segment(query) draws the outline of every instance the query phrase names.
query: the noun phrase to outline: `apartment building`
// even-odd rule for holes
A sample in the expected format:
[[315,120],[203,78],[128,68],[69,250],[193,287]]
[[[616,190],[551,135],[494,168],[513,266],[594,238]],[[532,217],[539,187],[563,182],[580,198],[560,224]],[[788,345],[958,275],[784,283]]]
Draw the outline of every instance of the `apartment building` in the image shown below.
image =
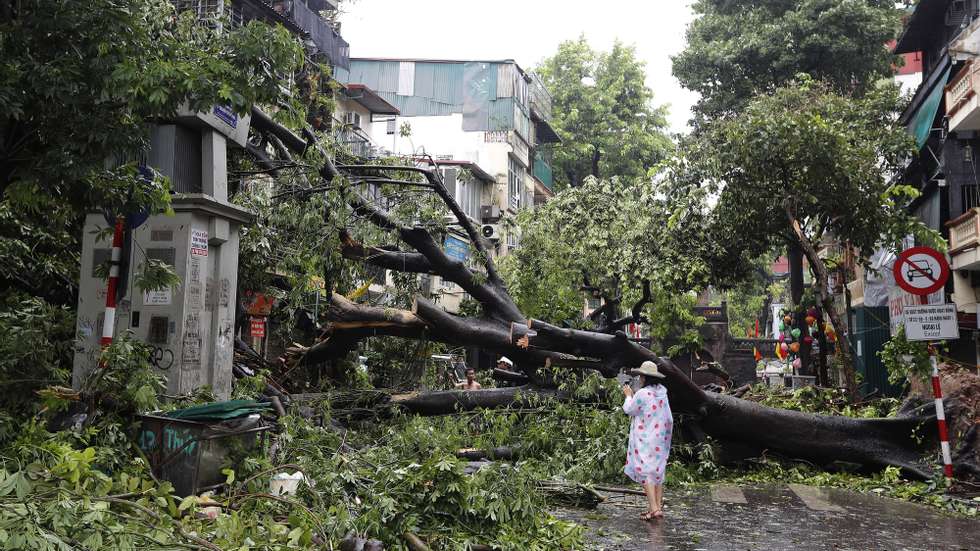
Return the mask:
[[462,168],[484,187],[460,189],[470,202],[473,220],[481,225],[484,235],[496,245],[495,253],[501,257],[520,245],[518,231],[508,222],[521,210],[547,200],[553,193],[553,180],[550,165],[550,147],[560,140],[551,126],[551,97],[535,74],[526,72],[513,61],[354,58],[348,70],[337,70],[335,77],[346,86],[370,89],[398,110],[397,114],[375,114],[361,119],[358,128],[388,154],[429,159],[443,170]]

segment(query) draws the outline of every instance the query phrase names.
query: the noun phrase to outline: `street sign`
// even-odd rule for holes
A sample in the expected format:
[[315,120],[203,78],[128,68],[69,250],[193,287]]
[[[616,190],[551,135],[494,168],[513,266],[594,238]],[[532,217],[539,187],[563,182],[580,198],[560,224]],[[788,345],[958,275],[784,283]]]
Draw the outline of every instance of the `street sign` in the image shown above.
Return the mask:
[[904,308],[907,306],[916,306],[926,304],[930,305],[945,304],[944,290],[942,289],[927,296],[924,302],[920,296],[914,295],[897,286],[891,286],[889,289],[889,314],[890,334],[893,335],[897,334],[898,328],[904,321]]
[[893,270],[895,282],[904,290],[915,295],[924,296],[943,288],[949,278],[950,270],[949,265],[943,254],[929,247],[913,247],[902,252],[895,260]]
[[907,340],[920,341],[954,340],[959,338],[959,331],[957,313],[955,304],[942,304],[938,305],[918,306],[904,306],[904,325]]
[[250,317],[250,331],[251,337],[256,338],[265,338],[265,318],[261,317]]
[[464,263],[467,259],[469,251],[468,243],[453,236],[446,236],[444,243],[444,251],[449,257]]

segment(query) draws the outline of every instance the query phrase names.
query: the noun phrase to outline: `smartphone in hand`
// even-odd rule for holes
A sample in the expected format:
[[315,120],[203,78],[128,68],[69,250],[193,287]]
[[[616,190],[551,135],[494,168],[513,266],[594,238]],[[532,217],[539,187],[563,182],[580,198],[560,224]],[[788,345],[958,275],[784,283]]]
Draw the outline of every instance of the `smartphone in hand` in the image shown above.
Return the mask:
[[622,387],[622,385],[627,385],[631,384],[633,378],[629,375],[625,373],[620,373],[615,377]]

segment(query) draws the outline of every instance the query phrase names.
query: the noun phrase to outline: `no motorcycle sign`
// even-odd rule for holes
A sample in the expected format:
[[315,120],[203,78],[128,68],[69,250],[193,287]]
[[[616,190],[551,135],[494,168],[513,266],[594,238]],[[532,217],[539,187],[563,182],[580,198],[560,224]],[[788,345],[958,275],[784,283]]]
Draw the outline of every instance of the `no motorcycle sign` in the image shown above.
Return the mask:
[[950,267],[943,254],[930,247],[912,247],[904,251],[898,256],[894,263],[893,271],[895,282],[903,289],[909,293],[922,296],[930,294],[942,288],[946,283],[950,274]]

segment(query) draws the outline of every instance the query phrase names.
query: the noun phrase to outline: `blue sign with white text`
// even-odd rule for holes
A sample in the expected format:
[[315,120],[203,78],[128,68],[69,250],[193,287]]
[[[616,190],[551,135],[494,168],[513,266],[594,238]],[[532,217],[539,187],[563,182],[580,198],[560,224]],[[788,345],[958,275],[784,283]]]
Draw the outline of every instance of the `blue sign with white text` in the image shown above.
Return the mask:
[[469,250],[468,243],[462,240],[452,236],[446,236],[444,243],[444,250],[449,257],[459,261],[464,262],[467,260]]
[[230,106],[224,106],[218,105],[213,108],[213,114],[218,118],[233,128],[237,128],[238,117],[236,113],[232,110]]

